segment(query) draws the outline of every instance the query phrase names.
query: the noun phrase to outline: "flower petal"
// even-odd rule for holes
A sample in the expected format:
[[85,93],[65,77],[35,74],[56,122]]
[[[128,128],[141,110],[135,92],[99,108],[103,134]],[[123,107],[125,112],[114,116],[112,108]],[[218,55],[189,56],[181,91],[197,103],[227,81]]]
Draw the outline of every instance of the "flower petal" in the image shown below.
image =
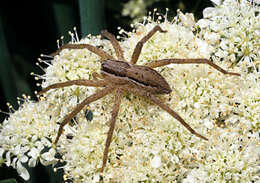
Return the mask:
[[17,171],[19,175],[20,176],[25,180],[29,180],[30,176],[26,168],[22,165],[20,161],[18,161],[17,164]]

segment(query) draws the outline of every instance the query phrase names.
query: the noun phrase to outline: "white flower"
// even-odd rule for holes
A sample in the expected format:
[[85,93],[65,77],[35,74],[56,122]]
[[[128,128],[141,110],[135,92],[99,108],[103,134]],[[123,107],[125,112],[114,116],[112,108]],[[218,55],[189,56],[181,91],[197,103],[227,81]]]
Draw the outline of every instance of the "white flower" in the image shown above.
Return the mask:
[[24,168],[24,167],[19,160],[17,163],[17,168],[16,166],[18,174],[25,180],[29,180],[30,176],[26,168]]
[[159,168],[161,165],[161,160],[160,156],[154,156],[150,163],[151,167],[155,168]]
[[198,109],[199,107],[200,109],[200,103],[198,102],[197,101],[194,105],[194,107]]
[[194,26],[195,22],[194,15],[191,13],[187,13],[183,14],[179,9],[177,12],[178,13],[178,17],[183,25],[186,27],[190,27]]
[[[201,28],[207,28],[205,27],[209,26],[210,21],[209,23],[209,21],[204,19],[200,19],[196,24]],[[204,15],[204,17],[205,17],[205,16]]]
[[219,6],[220,5],[222,0],[211,0],[213,3]]
[[[3,156],[3,155],[5,151],[3,148],[0,148],[0,162],[2,162]],[[0,164],[1,164],[2,163],[0,163]]]
[[57,159],[55,157],[56,151],[52,148],[50,148],[49,151],[42,154],[40,160],[42,164],[46,166],[52,164],[56,163],[57,161]]
[[[203,10],[203,17],[205,18],[209,18],[214,17],[216,8],[210,7],[206,8]],[[197,21],[199,22],[202,21],[202,20]],[[206,20],[204,20],[204,21],[208,21]]]
[[33,167],[36,166],[36,162],[39,156],[41,150],[37,150],[39,149],[33,147],[28,153],[27,155],[31,157],[28,163],[29,167]]

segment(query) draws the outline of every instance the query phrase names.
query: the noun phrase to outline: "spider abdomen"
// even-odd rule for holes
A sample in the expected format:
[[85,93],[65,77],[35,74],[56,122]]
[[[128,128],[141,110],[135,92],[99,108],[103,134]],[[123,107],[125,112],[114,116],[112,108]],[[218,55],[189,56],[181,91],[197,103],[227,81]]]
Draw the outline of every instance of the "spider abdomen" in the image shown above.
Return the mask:
[[105,60],[102,62],[101,69],[101,74],[107,79],[114,83],[119,84],[128,84],[133,87],[138,87],[146,90],[154,94],[167,94],[171,92],[171,89],[169,85],[166,81],[158,72],[151,68],[146,66],[143,66],[133,65],[123,61],[111,60]]

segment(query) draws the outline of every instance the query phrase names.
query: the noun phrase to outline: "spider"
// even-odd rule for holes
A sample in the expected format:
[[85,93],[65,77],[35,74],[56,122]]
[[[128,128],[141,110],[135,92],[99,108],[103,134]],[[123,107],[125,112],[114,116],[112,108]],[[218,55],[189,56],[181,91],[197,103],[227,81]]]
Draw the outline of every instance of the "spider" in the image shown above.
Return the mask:
[[87,49],[92,52],[101,57],[101,69],[100,73],[93,73],[94,79],[92,80],[81,79],[68,81],[60,83],[53,84],[43,89],[39,94],[42,94],[52,89],[66,87],[74,85],[98,87],[104,87],[104,88],[89,96],[77,105],[71,112],[66,115],[60,124],[54,144],[56,146],[63,131],[63,127],[70,122],[73,117],[78,113],[87,105],[109,94],[116,89],[114,103],[111,114],[110,125],[107,135],[103,157],[103,162],[100,171],[103,172],[108,158],[108,153],[112,138],[118,113],[120,106],[120,102],[124,94],[128,92],[147,99],[151,101],[170,114],[174,118],[180,122],[183,126],[193,134],[202,139],[209,140],[195,131],[189,124],[184,121],[184,119],[156,97],[156,94],[168,94],[172,91],[169,85],[163,77],[156,71],[152,68],[163,66],[170,64],[207,64],[224,74],[239,76],[241,74],[226,71],[209,60],[207,59],[173,59],[175,58],[156,60],[148,63],[142,66],[136,64],[140,55],[143,45],[157,32],[166,33],[167,31],[163,30],[158,24],[146,35],[139,41],[134,49],[130,62],[127,62],[124,56],[123,51],[119,43],[116,39],[114,35],[105,30],[101,32],[101,36],[107,38],[111,43],[116,53],[117,59],[112,56],[100,48],[87,44],[67,44],[60,47],[56,52],[52,54],[54,56],[60,53],[63,49]]

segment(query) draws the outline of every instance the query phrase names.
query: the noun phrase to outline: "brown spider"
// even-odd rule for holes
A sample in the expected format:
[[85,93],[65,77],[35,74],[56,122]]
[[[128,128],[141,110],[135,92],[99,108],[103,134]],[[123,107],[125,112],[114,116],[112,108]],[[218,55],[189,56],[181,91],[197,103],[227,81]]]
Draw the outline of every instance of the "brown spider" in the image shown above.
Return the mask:
[[44,93],[51,89],[65,87],[75,85],[84,86],[105,87],[90,96],[89,96],[80,103],[68,114],[65,117],[61,123],[54,144],[56,145],[63,131],[63,127],[71,121],[71,119],[87,105],[109,94],[114,90],[116,90],[115,95],[115,102],[111,113],[110,126],[107,136],[103,157],[103,163],[101,169],[102,173],[104,169],[107,161],[109,146],[110,146],[115,126],[116,118],[118,114],[121,99],[126,91],[138,96],[144,97],[160,107],[176,119],[193,134],[205,140],[209,140],[207,138],[199,134],[192,128],[175,112],[157,98],[154,94],[170,94],[171,89],[165,79],[156,71],[152,68],[163,66],[170,64],[207,64],[224,74],[240,76],[240,74],[226,71],[209,60],[205,59],[165,59],[153,61],[141,66],[135,65],[138,59],[145,41],[146,42],[158,31],[163,33],[168,32],[161,29],[160,25],[157,25],[145,36],[138,42],[133,52],[130,62],[126,62],[126,59],[124,58],[123,51],[113,34],[102,30],[101,35],[109,40],[110,40],[118,58],[118,60],[103,50],[94,46],[87,44],[67,44],[60,47],[56,52],[51,55],[56,56],[62,49],[85,49],[85,48],[101,57],[101,74],[94,73],[94,80],[79,79],[77,80],[68,81],[51,85],[43,89],[39,94]]

